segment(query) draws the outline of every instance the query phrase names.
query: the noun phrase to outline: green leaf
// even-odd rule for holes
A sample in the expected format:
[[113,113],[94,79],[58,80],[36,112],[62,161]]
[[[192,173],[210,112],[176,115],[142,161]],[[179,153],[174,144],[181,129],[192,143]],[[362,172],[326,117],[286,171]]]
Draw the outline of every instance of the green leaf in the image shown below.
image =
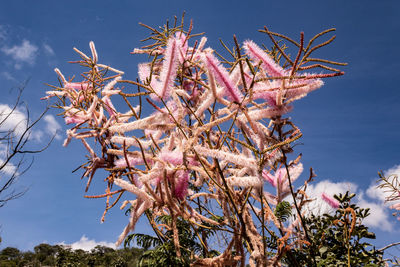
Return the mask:
[[282,201],[277,205],[275,210],[274,213],[275,215],[280,221],[285,222],[292,214],[292,208],[290,203],[286,201]]

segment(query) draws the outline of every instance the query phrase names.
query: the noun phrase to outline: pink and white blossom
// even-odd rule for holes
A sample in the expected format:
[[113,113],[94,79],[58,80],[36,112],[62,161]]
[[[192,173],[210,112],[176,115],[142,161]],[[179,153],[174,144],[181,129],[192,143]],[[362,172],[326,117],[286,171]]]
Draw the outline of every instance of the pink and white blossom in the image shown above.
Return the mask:
[[331,207],[335,209],[338,209],[340,205],[339,201],[324,192],[322,194],[321,192],[321,197],[323,201],[324,201]]

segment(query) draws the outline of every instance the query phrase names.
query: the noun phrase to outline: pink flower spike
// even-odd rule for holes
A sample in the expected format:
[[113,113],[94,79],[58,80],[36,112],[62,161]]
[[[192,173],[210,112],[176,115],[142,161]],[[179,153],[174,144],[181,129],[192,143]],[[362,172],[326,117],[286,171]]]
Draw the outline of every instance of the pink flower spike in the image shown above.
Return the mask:
[[177,177],[177,181],[176,179],[174,194],[178,199],[183,200],[187,194],[188,188],[189,176],[189,172],[187,171],[178,171],[176,175]]
[[161,72],[160,77],[160,83],[156,86],[155,90],[159,97],[163,99],[168,98],[176,76],[178,64],[178,55],[177,40],[174,38],[169,38],[167,46],[165,53],[165,59],[163,63]]
[[107,96],[106,96],[102,98],[102,100],[104,104],[105,109],[106,109],[110,116],[115,115],[116,115],[115,107],[114,106],[111,101],[111,99]]
[[[127,156],[128,161],[129,165],[129,166],[134,167],[137,165],[142,164],[144,162],[142,158],[130,156]],[[125,158],[121,158],[114,161],[114,163],[115,167],[120,168],[125,168],[128,166]]]
[[178,53],[179,59],[179,63],[183,64],[182,63],[186,60],[185,59],[188,47],[188,44],[186,35],[184,33],[180,32],[178,34],[178,31],[175,35],[175,37],[178,41],[179,46]]
[[196,49],[193,56],[193,59],[197,60],[199,57],[201,53],[202,50],[203,52],[203,49],[207,41],[207,38],[206,37],[202,37],[199,44]]
[[168,162],[174,165],[182,165],[183,163],[183,155],[181,151],[176,151],[176,150],[174,151],[163,151],[159,153],[158,157],[162,160],[166,162]]
[[288,89],[286,93],[286,98],[291,101],[297,100],[302,98],[306,96],[309,92],[313,91],[323,86],[324,82],[320,79],[305,80],[299,79],[299,80],[294,82],[293,85],[298,85],[299,87],[298,88]]
[[338,209],[340,205],[339,201],[338,201],[332,197],[324,193],[322,193],[321,196],[322,199],[330,206],[335,209]]
[[94,42],[92,41],[90,41],[89,45],[91,50],[93,61],[96,64],[98,60],[98,56],[97,52],[95,48]]
[[264,170],[263,169],[262,175],[264,179],[265,180],[271,184],[272,186],[276,187],[276,184],[275,177],[271,175],[271,174]]
[[216,57],[210,53],[205,53],[203,56],[203,61],[205,64],[208,70],[209,74],[213,75],[216,79],[219,84],[227,90],[228,94],[229,97],[234,101],[238,103],[240,103],[243,97],[241,93],[238,88],[234,85],[229,76],[229,74],[226,70],[220,63]]
[[69,117],[71,116],[67,116],[66,118],[65,116],[65,123],[68,124],[76,123],[77,124],[82,123],[86,120],[77,117],[75,116]]
[[249,40],[244,42],[244,47],[246,51],[246,52],[250,57],[252,59],[258,62],[260,61],[262,62],[262,66],[269,75],[273,77],[277,77],[286,76],[287,72],[279,65],[264,51],[252,41]]
[[151,77],[150,76],[150,68],[149,64],[145,63],[141,63],[139,64],[138,65],[138,72],[139,78],[143,84],[144,83],[145,83],[147,78]]
[[63,84],[65,85],[67,82],[65,78],[61,72],[58,68],[55,68],[54,70],[58,75],[62,81]]
[[87,82],[66,82],[64,86],[64,88],[69,89],[82,90],[86,90],[91,87],[89,83]]

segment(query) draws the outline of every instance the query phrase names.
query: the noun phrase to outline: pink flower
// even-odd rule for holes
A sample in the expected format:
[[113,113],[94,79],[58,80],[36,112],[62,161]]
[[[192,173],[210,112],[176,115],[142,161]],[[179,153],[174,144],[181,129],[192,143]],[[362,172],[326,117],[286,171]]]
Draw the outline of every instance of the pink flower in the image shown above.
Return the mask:
[[240,103],[243,97],[241,93],[237,87],[233,84],[227,71],[220,63],[216,57],[210,53],[205,53],[203,56],[203,61],[206,66],[208,70],[209,74],[213,75],[219,84],[220,86],[224,87],[227,91],[229,97],[234,101],[238,103]]
[[164,151],[160,152],[158,156],[159,158],[160,159],[166,162],[170,163],[174,165],[182,165],[183,163],[183,155],[181,151],[176,151]]
[[[176,149],[172,151],[168,151],[166,150],[162,151],[158,154],[158,158],[164,161],[176,166],[179,165],[183,165],[183,155],[182,151]],[[192,156],[187,156],[186,161],[187,159],[187,164],[194,166],[198,166],[199,164],[199,162]]]
[[176,175],[174,195],[179,199],[182,200],[184,199],[188,192],[189,172],[187,171],[177,171]]
[[326,194],[327,193],[322,193],[321,196],[322,199],[330,206],[335,209],[338,209],[340,205],[339,201],[338,201],[332,197]]
[[[274,175],[271,174],[266,171],[263,171],[262,175],[265,181],[269,182],[271,185],[277,189],[277,192],[278,202],[287,196],[290,192],[290,187],[288,179],[287,171],[285,167],[276,170]],[[288,168],[290,176],[291,181],[292,183],[299,177],[303,170],[303,166],[300,162],[299,164],[291,166]]]
[[261,64],[264,69],[270,76],[275,77],[287,76],[287,72],[279,65],[264,51],[259,47],[252,41],[249,40],[244,42],[244,47],[246,51],[246,52],[250,57],[252,59],[257,62],[256,63],[257,65],[260,60],[262,64]]
[[109,96],[106,96],[102,98],[102,100],[104,103],[104,105],[107,111],[110,115],[110,116],[115,115],[116,115],[116,113],[114,105],[113,105]]
[[64,88],[67,89],[84,90],[86,90],[92,87],[91,86],[88,82],[67,82],[64,84]]
[[[178,64],[178,54],[177,41],[175,38],[171,38],[168,40],[167,47],[165,53],[165,58],[163,63],[161,72],[160,77],[160,81],[156,85],[154,89],[157,94],[161,99],[165,99],[169,97],[176,76]],[[153,97],[153,99],[157,99],[157,97]]]
[[[278,183],[282,185],[286,182],[287,184],[287,172],[286,168],[278,168],[280,169],[276,170],[274,175],[271,174],[264,170],[262,174],[263,178],[273,186],[276,187]],[[300,163],[294,166],[290,167],[289,166],[289,171],[290,177],[292,182],[296,180],[299,177],[303,170],[303,165]]]
[[[149,63],[140,63],[138,66],[138,72],[139,78],[141,81],[141,82],[145,84],[147,81],[147,79],[150,79],[151,69],[151,67]],[[150,84],[151,87],[156,88],[157,84],[157,81],[156,81],[153,76]]]
[[[297,100],[304,97],[310,92],[315,90],[323,86],[324,82],[320,79],[295,79],[290,85],[295,88],[291,88],[287,89],[285,96],[287,99],[293,101],[293,100]],[[312,74],[306,74],[303,76],[312,76]]]
[[[142,157],[139,157],[127,156],[128,161],[129,165],[129,166],[134,167],[139,164],[143,164],[143,162],[144,162]],[[119,159],[114,161],[115,168],[116,167],[121,168],[125,168],[128,166],[125,158],[121,158]]]
[[175,34],[175,38],[180,41],[178,42],[179,46],[179,52],[178,54],[179,58],[179,62],[180,64],[184,63],[184,62],[186,58],[185,58],[187,54],[188,46],[187,38],[185,34],[181,32]]
[[[264,170],[263,169],[262,175],[264,179],[268,182],[274,187],[276,187],[277,183],[276,185],[276,178],[275,178],[277,174],[277,172],[275,175],[271,175],[271,174]],[[281,180],[280,173],[279,174],[278,179]]]
[[[278,97],[285,97],[285,102],[289,102],[289,103],[304,97],[309,93],[319,88],[323,85],[323,81],[321,79],[317,79],[297,78],[295,77],[293,81],[287,83],[283,89],[281,81],[272,81],[269,85],[261,83],[254,85],[254,93],[253,97],[256,99],[258,98],[265,99],[271,107],[276,107],[278,104]],[[306,74],[303,76],[308,77],[313,76],[310,74]],[[281,93],[281,96],[278,94]]]
[[86,120],[80,118],[76,116],[69,116],[65,117],[65,123],[68,124],[76,123],[77,124],[82,123]]

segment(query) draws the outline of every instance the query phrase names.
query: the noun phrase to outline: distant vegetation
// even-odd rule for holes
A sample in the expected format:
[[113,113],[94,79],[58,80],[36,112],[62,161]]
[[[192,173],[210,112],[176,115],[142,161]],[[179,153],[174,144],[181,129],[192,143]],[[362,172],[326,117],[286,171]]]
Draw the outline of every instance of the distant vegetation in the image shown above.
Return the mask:
[[89,267],[93,266],[100,267],[104,266],[105,267],[126,267],[137,266],[138,260],[144,251],[137,248],[128,248],[116,250],[103,246],[97,246],[89,252],[80,249],[76,250],[59,245],[40,244],[34,247],[34,251],[22,252],[16,248],[10,247],[4,248],[0,253],[0,267],[14,267],[18,266],[31,267],[58,266]]

